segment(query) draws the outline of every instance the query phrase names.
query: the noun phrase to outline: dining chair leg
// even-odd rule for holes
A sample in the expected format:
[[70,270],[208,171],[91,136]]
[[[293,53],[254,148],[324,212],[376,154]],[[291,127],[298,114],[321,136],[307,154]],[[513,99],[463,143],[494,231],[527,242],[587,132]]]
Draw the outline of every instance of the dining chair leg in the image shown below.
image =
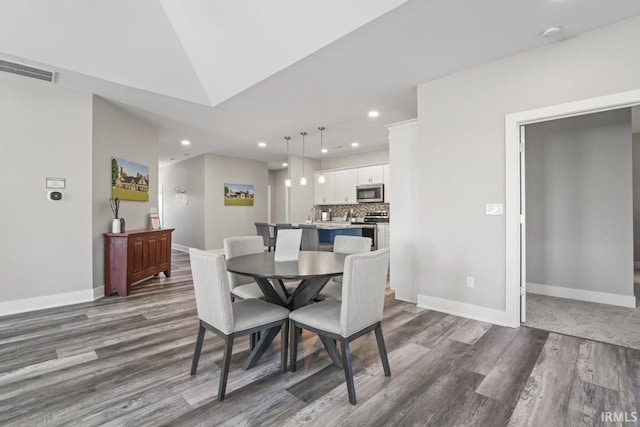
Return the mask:
[[283,373],[287,372],[287,359],[288,351],[289,329],[289,320],[285,319],[282,326],[281,331],[281,370]]
[[387,355],[386,347],[384,341],[383,335],[381,327],[381,323],[378,323],[375,329],[375,334],[383,368],[385,373],[385,376],[390,377],[391,373]]
[[290,340],[290,370],[295,373],[297,366],[296,367],[297,358],[298,334],[297,331],[300,328],[297,328],[295,322],[291,319],[290,332],[291,335]]
[[233,346],[233,342],[234,338],[233,335],[225,336],[225,345],[220,377],[219,389],[218,394],[218,400],[223,400],[225,395],[227,381]]
[[343,361],[342,362],[344,370],[349,400],[351,404],[355,405],[357,403],[351,361],[350,354],[349,343],[347,339],[342,339],[341,341],[342,357]]
[[197,370],[200,355],[203,343],[205,332],[206,330],[204,326],[200,324],[197,336],[196,344],[191,368],[190,375],[195,375]]

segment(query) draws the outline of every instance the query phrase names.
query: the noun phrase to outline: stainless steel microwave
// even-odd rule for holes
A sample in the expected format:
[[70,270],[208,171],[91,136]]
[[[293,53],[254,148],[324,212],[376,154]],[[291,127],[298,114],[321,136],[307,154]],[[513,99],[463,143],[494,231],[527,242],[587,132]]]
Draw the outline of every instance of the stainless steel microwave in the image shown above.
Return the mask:
[[377,202],[380,203],[384,202],[384,184],[380,183],[381,184],[376,184],[360,185],[356,187],[357,195],[357,203],[373,203]]

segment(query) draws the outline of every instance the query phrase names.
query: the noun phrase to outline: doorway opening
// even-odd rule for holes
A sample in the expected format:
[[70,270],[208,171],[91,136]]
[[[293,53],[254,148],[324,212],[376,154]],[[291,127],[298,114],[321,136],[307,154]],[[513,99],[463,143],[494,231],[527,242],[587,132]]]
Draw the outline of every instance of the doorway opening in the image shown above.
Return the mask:
[[[521,167],[522,207],[527,214],[522,229],[522,269],[526,289],[523,325],[551,331],[640,349],[640,317],[634,292],[634,197],[639,189],[633,185],[633,171],[640,168],[640,164],[633,165],[632,116],[630,107],[530,124],[522,128],[524,148]],[[623,318],[623,322],[611,321]]]
[[519,327],[522,314],[522,320],[526,320],[526,291],[527,275],[526,252],[526,180],[524,174],[521,181],[521,162],[524,166],[525,149],[521,142],[521,131],[527,125],[588,114],[608,111],[640,105],[640,90],[617,94],[507,115],[505,119],[506,189],[505,208],[506,232],[506,303],[507,325],[514,327]]

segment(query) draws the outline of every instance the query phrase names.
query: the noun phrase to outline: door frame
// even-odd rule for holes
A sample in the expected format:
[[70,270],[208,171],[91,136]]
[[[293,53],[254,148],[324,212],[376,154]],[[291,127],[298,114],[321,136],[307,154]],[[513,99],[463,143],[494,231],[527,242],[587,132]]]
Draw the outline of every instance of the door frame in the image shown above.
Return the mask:
[[[506,318],[508,326],[515,327],[520,326],[520,302],[521,272],[520,263],[526,261],[522,259],[520,232],[520,199],[521,195],[520,146],[520,126],[552,120],[636,106],[640,104],[640,90],[635,90],[536,109],[505,115],[505,152],[506,174],[505,215],[506,239],[505,279],[506,293]],[[525,180],[526,175],[521,178]]]

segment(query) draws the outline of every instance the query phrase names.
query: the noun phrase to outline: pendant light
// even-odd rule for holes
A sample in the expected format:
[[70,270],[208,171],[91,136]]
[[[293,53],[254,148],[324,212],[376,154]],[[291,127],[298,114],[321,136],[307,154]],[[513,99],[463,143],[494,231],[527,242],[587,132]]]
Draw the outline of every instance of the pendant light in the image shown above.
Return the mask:
[[301,132],[302,138],[302,175],[300,178],[300,185],[302,186],[306,186],[307,184],[307,179],[304,173],[304,166],[305,158],[304,154],[305,140],[305,136],[308,134],[305,132]]
[[289,140],[292,138],[288,136],[285,137],[286,142],[287,158],[287,177],[285,181],[285,186],[287,187],[291,187],[290,169],[289,152]]
[[[321,153],[324,153],[323,142],[323,132],[325,128],[326,127],[319,127],[318,129],[320,130],[321,146]],[[318,183],[323,184],[325,183],[325,177],[323,173],[323,171],[322,170],[318,178]]]

